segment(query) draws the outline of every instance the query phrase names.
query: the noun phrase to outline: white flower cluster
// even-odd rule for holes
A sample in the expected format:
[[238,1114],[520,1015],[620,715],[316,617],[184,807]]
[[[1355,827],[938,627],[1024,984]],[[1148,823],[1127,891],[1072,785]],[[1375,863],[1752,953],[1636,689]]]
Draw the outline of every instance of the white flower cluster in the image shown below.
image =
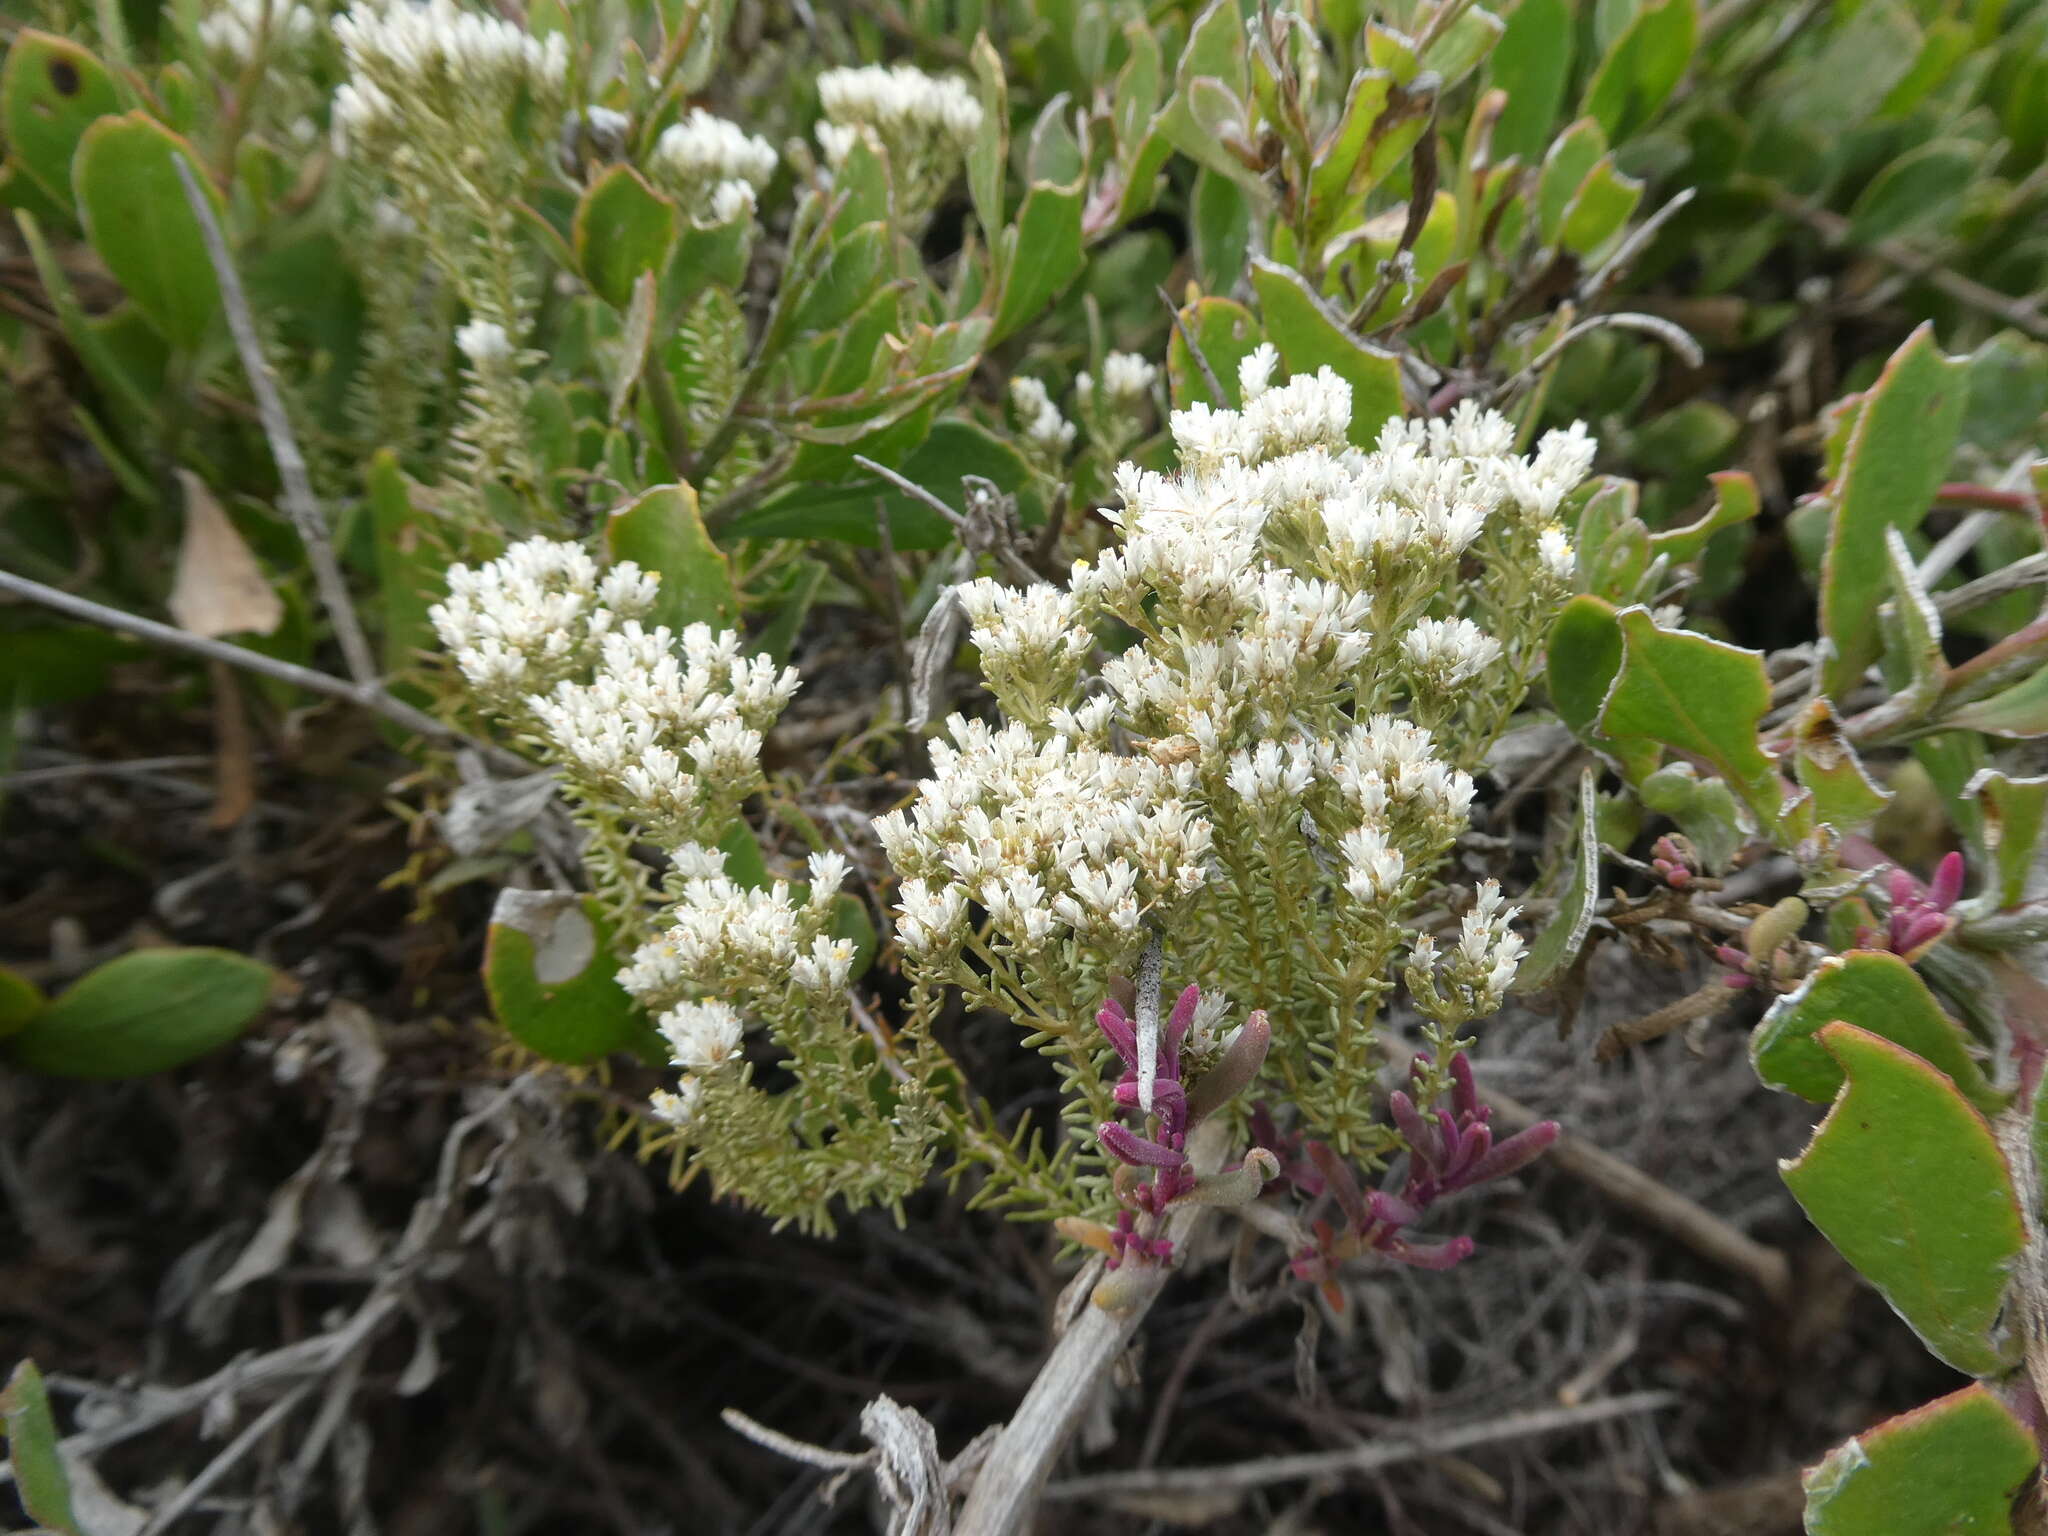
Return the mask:
[[763,890],[744,889],[724,873],[721,854],[690,842],[675,850],[678,885],[662,931],[641,946],[618,975],[619,984],[654,1015],[673,1062],[684,1074],[674,1091],[653,1094],[655,1115],[677,1129],[687,1129],[701,1105],[707,1080],[739,1062],[749,1019],[730,999],[743,999],[772,1017],[790,1012],[839,1013],[856,958],[852,941],[829,935],[835,897],[848,868],[842,855],[814,854],[810,861],[811,890],[799,900],[784,881]]
[[261,40],[273,59],[304,47],[316,33],[317,23],[313,11],[296,0],[219,0],[197,24],[197,37],[207,52],[239,67],[254,58]]
[[[1128,409],[1149,400],[1160,371],[1154,363],[1135,354],[1110,352],[1104,361],[1101,391],[1103,399],[1111,406]],[[1097,384],[1091,374],[1082,371],[1076,376],[1075,389],[1077,396],[1085,406],[1094,400]]]
[[591,556],[576,544],[535,538],[510,546],[502,556],[476,569],[460,563],[447,569],[448,600],[431,608],[429,617],[472,690],[491,708],[510,712],[526,695],[544,691],[589,662],[598,640],[620,621],[640,619],[653,609],[659,581],[627,561],[601,573]]
[[[1108,964],[1126,963],[1147,921],[1172,932],[1184,914],[1224,953],[1249,953],[1237,936],[1255,913],[1310,912],[1334,926],[1330,952],[1391,959],[1403,941],[1400,922],[1468,822],[1475,786],[1458,761],[1478,761],[1462,699],[1500,687],[1509,642],[1466,615],[1504,615],[1525,663],[1563,592],[1570,554],[1540,536],[1591,460],[1583,432],[1552,434],[1531,460],[1514,455],[1512,423],[1468,408],[1437,424],[1387,423],[1372,451],[1351,444],[1351,389],[1330,369],[1280,382],[1275,352],[1262,346],[1239,367],[1241,410],[1198,405],[1171,415],[1178,471],[1117,470],[1121,507],[1102,514],[1120,537],[1094,561],[1077,563],[1067,587],[1010,588],[985,578],[957,588],[988,683],[1008,718],[1000,728],[953,719],[912,805],[877,820],[877,833],[901,877],[897,933],[915,968],[944,975],[982,909],[996,944],[1050,965],[1076,939]],[[1521,952],[1494,888],[1484,889],[1445,983],[1468,1001],[1497,1000]],[[1118,366],[1119,396],[1150,390],[1150,371]],[[1122,626],[1139,640],[1097,662],[1098,647]],[[1026,380],[1014,397],[1028,421],[1044,393]],[[1233,990],[1272,983],[1266,976],[1216,976]],[[1289,951],[1295,936],[1276,929],[1262,952]],[[1487,605],[1502,590],[1522,606]]]
[[908,64],[833,69],[819,76],[818,91],[824,118],[816,132],[828,164],[836,167],[844,161],[864,129],[873,133],[888,158],[901,212],[913,220],[922,218],[960,167],[966,153],[984,129],[981,103],[965,82],[953,77],[934,77]]
[[535,538],[476,570],[459,564],[448,571],[449,598],[429,611],[433,624],[476,694],[500,713],[525,717],[586,792],[631,809],[659,834],[683,838],[717,834],[742,798],[758,786],[761,736],[798,688],[797,675],[764,656],[742,656],[740,635],[692,623],[680,634],[640,623],[659,597],[659,579],[625,561],[600,574],[592,558],[577,545]]
[[351,77],[336,90],[332,119],[338,150],[374,145],[403,149],[423,142],[445,159],[460,156],[465,148],[489,148],[495,141],[476,137],[488,133],[502,138],[511,108],[524,97],[533,103],[539,122],[558,119],[568,68],[568,40],[558,31],[541,40],[497,16],[460,9],[452,0],[362,0],[333,22]]
[[1067,935],[1092,939],[1114,954],[1127,948],[1146,912],[1180,906],[1208,881],[1212,828],[1189,801],[1196,785],[1192,765],[1165,767],[1147,757],[1118,756],[1071,734],[1082,728],[1070,715],[1059,722],[1069,730],[1040,737],[1019,721],[997,728],[955,715],[946,722],[949,739],[931,743],[934,776],[922,783],[914,805],[876,819],[876,831],[900,877],[898,935],[914,959],[940,965],[966,940],[969,899],[987,909],[993,931],[1013,951],[1032,957]]
[[663,131],[654,148],[650,166],[657,179],[677,195],[694,223],[708,229],[754,214],[757,193],[772,178],[779,160],[770,143],[699,107]]
[[1435,941],[1426,935],[1415,940],[1405,979],[1421,1010],[1451,1026],[1498,1010],[1526,952],[1526,945],[1508,926],[1522,909],[1504,903],[1497,881],[1486,880],[1478,887],[1474,906],[1463,917],[1458,944],[1440,961]]
[[1010,397],[1024,437],[1031,446],[1048,457],[1058,458],[1072,445],[1077,431],[1074,424],[1065,419],[1040,380],[1019,374],[1010,381]]

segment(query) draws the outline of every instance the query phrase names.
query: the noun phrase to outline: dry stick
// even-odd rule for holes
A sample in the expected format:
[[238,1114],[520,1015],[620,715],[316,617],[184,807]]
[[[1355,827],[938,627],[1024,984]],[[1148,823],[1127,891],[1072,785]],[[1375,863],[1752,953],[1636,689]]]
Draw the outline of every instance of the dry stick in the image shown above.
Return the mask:
[[[1922,279],[1951,298],[1989,314],[2039,340],[2048,341],[2048,319],[2034,303],[1992,289],[1893,239],[1873,241],[1868,248],[1882,261],[1911,276]],[[1803,222],[1832,247],[1847,244],[1852,222],[1828,209],[1811,206],[1779,188],[1769,187],[1768,198],[1779,212]]]
[[1333,1451],[1298,1454],[1225,1465],[1103,1473],[1069,1479],[1045,1489],[1047,1499],[1062,1499],[1243,1492],[1279,1483],[1377,1471],[1406,1462],[1515,1439],[1585,1427],[1632,1414],[1652,1412],[1678,1404],[1680,1395],[1666,1391],[1644,1391],[1572,1407],[1539,1409],[1446,1428],[1423,1427],[1390,1432],[1368,1444]]
[[260,418],[279,473],[285,506],[306,550],[320,597],[343,653],[349,675],[362,687],[377,686],[379,673],[336,558],[322,512],[312,490],[306,465],[256,332],[253,316],[218,221],[192,170],[181,154],[172,159],[205,243],[240,357],[254,393]]
[[138,1531],[137,1536],[155,1536],[198,1505],[200,1500],[266,1435],[274,1431],[311,1391],[317,1383],[310,1378],[289,1390],[260,1414],[169,1502],[160,1507]]
[[[1088,1302],[1056,1344],[1016,1412],[994,1442],[953,1528],[953,1536],[1014,1536],[1026,1526],[1054,1462],[1088,1410],[1113,1365],[1175,1270],[1164,1265],[1149,1268],[1141,1282],[1123,1295],[1126,1305],[1114,1312]],[[1207,1209],[1190,1205],[1174,1213],[1166,1232],[1179,1253]]]
[[505,750],[477,740],[386,693],[375,680],[363,685],[145,618],[0,570],[0,593],[11,594],[114,631],[125,633],[164,647],[211,660],[222,661],[322,695],[361,705],[411,731],[477,749],[500,767],[525,774],[535,766]]

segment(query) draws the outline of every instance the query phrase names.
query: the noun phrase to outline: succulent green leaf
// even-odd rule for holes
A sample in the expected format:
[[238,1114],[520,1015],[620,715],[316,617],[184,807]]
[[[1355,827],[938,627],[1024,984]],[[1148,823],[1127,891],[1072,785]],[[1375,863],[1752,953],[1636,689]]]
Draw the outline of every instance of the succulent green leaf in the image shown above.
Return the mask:
[[1783,1166],[1784,1180],[1813,1223],[1945,1362],[1968,1375],[1993,1375],[2011,1364],[2016,1349],[1993,1338],[2007,1289],[2009,1267],[2025,1245],[2024,1226],[2010,1171],[1988,1124],[1941,1071],[1906,1048],[1846,1022],[1824,1024],[1816,1038],[1848,1078],[1846,1086],[1799,1160]]
[[1764,824],[1775,818],[1781,802],[1781,782],[1758,740],[1758,724],[1770,705],[1771,690],[1761,654],[1690,632],[1660,628],[1645,608],[1626,608],[1615,616],[1623,641],[1623,661],[1600,712],[1600,730],[1619,741],[1633,736],[1653,741],[1711,765]]
[[[1263,338],[1257,319],[1244,306],[1226,298],[1204,297],[1182,309],[1168,345],[1168,374],[1172,403],[1177,410],[1202,401],[1221,408],[1234,408],[1239,402],[1238,368],[1243,359],[1257,349]],[[1189,343],[1207,363],[1224,395],[1216,399]]]
[[83,134],[73,164],[73,187],[87,233],[96,252],[164,339],[188,353],[199,347],[220,307],[219,289],[203,239],[174,162],[182,155],[219,216],[222,204],[196,153],[186,141],[140,112],[99,119]]
[[591,183],[578,203],[570,231],[577,266],[593,291],[622,312],[631,304],[635,282],[644,271],[662,275],[679,236],[680,216],[676,206],[647,183],[631,166],[620,164],[608,168]]
[[1816,1103],[1829,1103],[1844,1085],[1843,1071],[1817,1038],[1824,1026],[1840,1020],[1894,1043],[1942,1071],[1970,1101],[1986,1113],[1997,1113],[2008,1097],[1990,1084],[1971,1053],[1961,1026],[1948,1015],[1906,959],[1886,951],[1858,950],[1829,958],[1793,992],[1776,1000],[1752,1034],[1750,1049],[1753,1065],[1763,1082]]
[[1580,118],[1559,134],[1546,151],[1538,177],[1535,204],[1538,230],[1546,244],[1555,244],[1561,239],[1567,212],[1580,187],[1607,155],[1607,137],[1598,123],[1589,118]]
[[1883,167],[1866,187],[1851,210],[1848,239],[1863,248],[1881,241],[1937,232],[1949,227],[1979,173],[1982,149],[1959,139],[1939,139],[1915,146]]
[[1611,155],[1598,162],[1570,198],[1561,218],[1557,239],[1565,248],[1583,256],[1592,253],[1621,231],[1642,199],[1645,184],[1618,171]]
[[89,50],[73,41],[28,28],[16,35],[0,68],[0,141],[8,146],[12,164],[52,201],[69,211],[75,207],[72,172],[74,154],[84,133],[98,119],[121,112],[120,92],[112,75]]
[[1760,498],[1754,478],[1744,471],[1722,471],[1709,475],[1715,494],[1715,505],[1703,516],[1691,524],[1650,534],[1650,545],[1653,553],[1666,555],[1675,560],[1687,560],[1697,555],[1711,536],[1725,528],[1753,520],[1760,512]]
[[1061,294],[1080,271],[1084,261],[1082,225],[1083,184],[1079,182],[1064,186],[1046,182],[1033,184],[1026,195],[1014,229],[1005,236],[1009,253],[1005,280],[990,339],[992,344],[1011,334]]
[[1820,608],[1822,633],[1835,649],[1822,674],[1825,691],[1838,698],[1851,690],[1880,649],[1876,615],[1890,584],[1885,529],[1913,530],[1923,520],[1951,460],[1966,394],[1963,365],[1940,354],[1930,325],[1922,325],[1886,364],[1880,378],[1865,395],[1843,450],[1841,470],[1832,492],[1834,507],[1823,564]]
[[1250,249],[1253,224],[1251,202],[1237,182],[1204,168],[1196,175],[1189,209],[1195,268],[1199,281],[1210,291],[1230,289],[1243,272]]
[[1290,374],[1312,373],[1326,365],[1350,384],[1352,393],[1351,443],[1369,448],[1377,439],[1385,421],[1402,413],[1400,368],[1397,355],[1356,338],[1299,273],[1260,257],[1253,262],[1251,280],[1260,302],[1267,337],[1273,342]]
[[0,1039],[16,1034],[47,1006],[47,998],[33,982],[11,969],[0,966]]
[[1599,121],[1611,141],[1629,137],[1647,124],[1670,96],[1690,63],[1698,31],[1697,0],[1650,0],[1637,9],[1631,22],[1609,47],[1589,85],[1582,110]]
[[222,949],[165,947],[133,951],[92,969],[0,1045],[0,1054],[17,1067],[54,1076],[85,1078],[136,1077],[170,1070],[235,1040],[262,1013],[274,980],[269,966]]
[[1916,564],[1898,528],[1885,529],[1892,601],[1881,613],[1885,647],[1883,673],[1895,696],[1884,708],[1894,711],[1903,722],[1920,719],[1935,705],[1945,688],[1949,671],[1943,649],[1943,629],[1940,614],[1923,587]]
[[1581,595],[1566,603],[1553,625],[1547,652],[1547,678],[1552,703],[1567,726],[1582,739],[1597,733],[1602,706],[1621,666],[1623,643],[1614,605],[1601,598]]
[[1514,984],[1516,992],[1539,991],[1575,960],[1583,946],[1599,899],[1600,835],[1595,771],[1589,767],[1581,774],[1571,865],[1553,918],[1532,943]]
[[1496,162],[1512,155],[1533,164],[1547,145],[1563,101],[1572,62],[1576,24],[1568,0],[1521,0],[1507,19],[1506,30],[1488,61],[1487,84],[1507,92],[1508,101],[1492,132],[1492,153]]
[[2005,738],[2025,739],[2048,735],[2048,667],[2043,667],[2020,682],[1989,697],[1969,703],[1943,717],[1943,724]]
[[1694,844],[1707,871],[1719,874],[1728,868],[1746,840],[1742,808],[1725,782],[1718,777],[1701,778],[1691,762],[1681,761],[1663,765],[1639,778],[1638,795],[1644,807],[1672,819],[1684,836]]
[[1998,904],[2005,907],[2016,906],[2026,899],[2026,887],[2048,812],[2048,777],[2011,778],[1998,769],[1985,769],[1972,777],[1962,794],[1979,805],[1981,842],[1996,863]]
[[660,575],[660,596],[649,622],[667,625],[678,634],[688,623],[703,622],[715,629],[735,628],[740,621],[740,607],[728,558],[711,539],[704,526],[695,489],[685,483],[654,488],[610,515],[605,530],[608,551],[614,561],[631,560]]
[[2039,1448],[2027,1427],[1982,1383],[1975,1384],[1887,1420],[1841,1446],[1802,1478],[1806,1496],[1805,1529],[1813,1536],[2009,1536],[2013,1504],[2031,1478],[2039,1460]]
[[43,1380],[33,1361],[25,1360],[17,1365],[4,1392],[0,1392],[0,1420],[5,1424],[9,1462],[13,1470],[16,1492],[25,1512],[42,1530],[62,1536],[81,1536],[73,1508],[68,1474],[64,1468],[54,1421]]
[[1814,816],[1845,834],[1866,824],[1892,799],[1891,793],[1872,779],[1845,734],[1829,700],[1817,697],[1796,719],[1793,726],[1794,772],[1798,782],[1812,793]]
[[1310,199],[1318,229],[1327,230],[1349,202],[1368,189],[1362,183],[1372,131],[1385,110],[1395,82],[1383,71],[1367,70],[1353,76],[1341,117],[1316,152],[1310,175]]
[[1491,11],[1476,5],[1465,10],[1428,45],[1421,58],[1422,66],[1438,75],[1442,90],[1451,89],[1489,57],[1505,33],[1505,23]]
[[985,33],[978,33],[969,57],[978,85],[983,125],[967,155],[967,176],[971,200],[986,239],[993,242],[1004,227],[1004,186],[1008,144],[1008,107],[1006,81],[1001,57]]
[[547,1059],[581,1065],[644,1042],[648,1026],[637,1006],[616,980],[617,960],[612,951],[615,934],[596,899],[571,892],[508,889],[500,892],[488,932],[483,965],[484,983],[498,1021],[519,1042]]

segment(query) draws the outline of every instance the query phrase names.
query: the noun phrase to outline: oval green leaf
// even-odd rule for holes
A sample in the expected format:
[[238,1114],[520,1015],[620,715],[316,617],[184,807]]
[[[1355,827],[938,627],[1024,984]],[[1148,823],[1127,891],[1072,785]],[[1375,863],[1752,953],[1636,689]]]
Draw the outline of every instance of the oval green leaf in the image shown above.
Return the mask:
[[220,307],[219,290],[203,239],[174,162],[182,155],[219,214],[220,199],[187,141],[138,111],[94,123],[82,137],[73,166],[73,188],[93,247],[163,338],[187,352],[197,349]]
[[1758,1075],[1766,1083],[1819,1104],[1830,1102],[1844,1085],[1843,1071],[1817,1037],[1830,1022],[1843,1021],[1894,1043],[1940,1070],[1980,1109],[1994,1114],[2005,1105],[2006,1095],[1992,1087],[1968,1049],[1961,1027],[1947,1015],[1923,980],[1903,957],[1884,951],[1861,950],[1827,959],[1796,991],[1776,1000],[1752,1034],[1751,1057]]
[[75,208],[72,174],[73,157],[83,133],[97,120],[121,111],[120,93],[113,77],[89,50],[72,41],[30,28],[17,34],[0,69],[0,140],[7,145],[12,163],[40,190],[67,210]]
[[2010,1172],[1989,1125],[1942,1072],[1902,1046],[1838,1021],[1820,1029],[1817,1040],[1843,1071],[1848,1083],[1801,1158],[1783,1168],[1785,1182],[1815,1225],[1943,1361],[1969,1375],[1991,1375],[2009,1367],[2018,1349],[1993,1337],[2004,1303],[2009,1267],[2025,1245],[2024,1226]]
[[135,1077],[170,1070],[235,1040],[262,1013],[273,983],[271,968],[240,954],[214,948],[160,948],[135,951],[97,967],[66,990],[0,1047],[13,1065],[54,1076],[89,1078]]
[[549,1060],[582,1065],[639,1043],[648,1030],[643,1013],[616,980],[617,958],[612,952],[614,934],[596,899],[571,892],[507,889],[499,895],[488,932],[482,976],[498,1022],[522,1044]]
[[2041,1456],[2032,1434],[1983,1384],[1974,1385],[1887,1420],[1841,1446],[1802,1478],[1806,1494],[1805,1528],[1813,1536],[2007,1536],[2014,1501],[2031,1478]]

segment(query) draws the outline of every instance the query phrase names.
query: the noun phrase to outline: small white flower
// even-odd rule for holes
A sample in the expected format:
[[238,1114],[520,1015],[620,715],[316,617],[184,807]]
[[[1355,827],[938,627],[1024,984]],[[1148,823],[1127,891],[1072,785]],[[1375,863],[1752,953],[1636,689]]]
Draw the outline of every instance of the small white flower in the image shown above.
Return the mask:
[[1010,385],[1011,399],[1025,437],[1034,447],[1047,454],[1060,454],[1072,445],[1076,434],[1075,426],[1066,420],[1051,399],[1043,383],[1036,379],[1020,375],[1013,378]]
[[686,1129],[694,1122],[703,1092],[702,1084],[696,1077],[686,1076],[679,1080],[675,1091],[657,1090],[650,1095],[650,1109],[654,1118],[678,1130]]
[[1158,369],[1152,362],[1135,354],[1112,352],[1105,359],[1103,373],[1103,387],[1106,397],[1115,403],[1130,403],[1140,401],[1149,397],[1158,377]]
[[455,337],[458,347],[473,366],[482,369],[500,368],[508,364],[514,359],[514,347],[504,328],[495,322],[477,319],[458,327]]

